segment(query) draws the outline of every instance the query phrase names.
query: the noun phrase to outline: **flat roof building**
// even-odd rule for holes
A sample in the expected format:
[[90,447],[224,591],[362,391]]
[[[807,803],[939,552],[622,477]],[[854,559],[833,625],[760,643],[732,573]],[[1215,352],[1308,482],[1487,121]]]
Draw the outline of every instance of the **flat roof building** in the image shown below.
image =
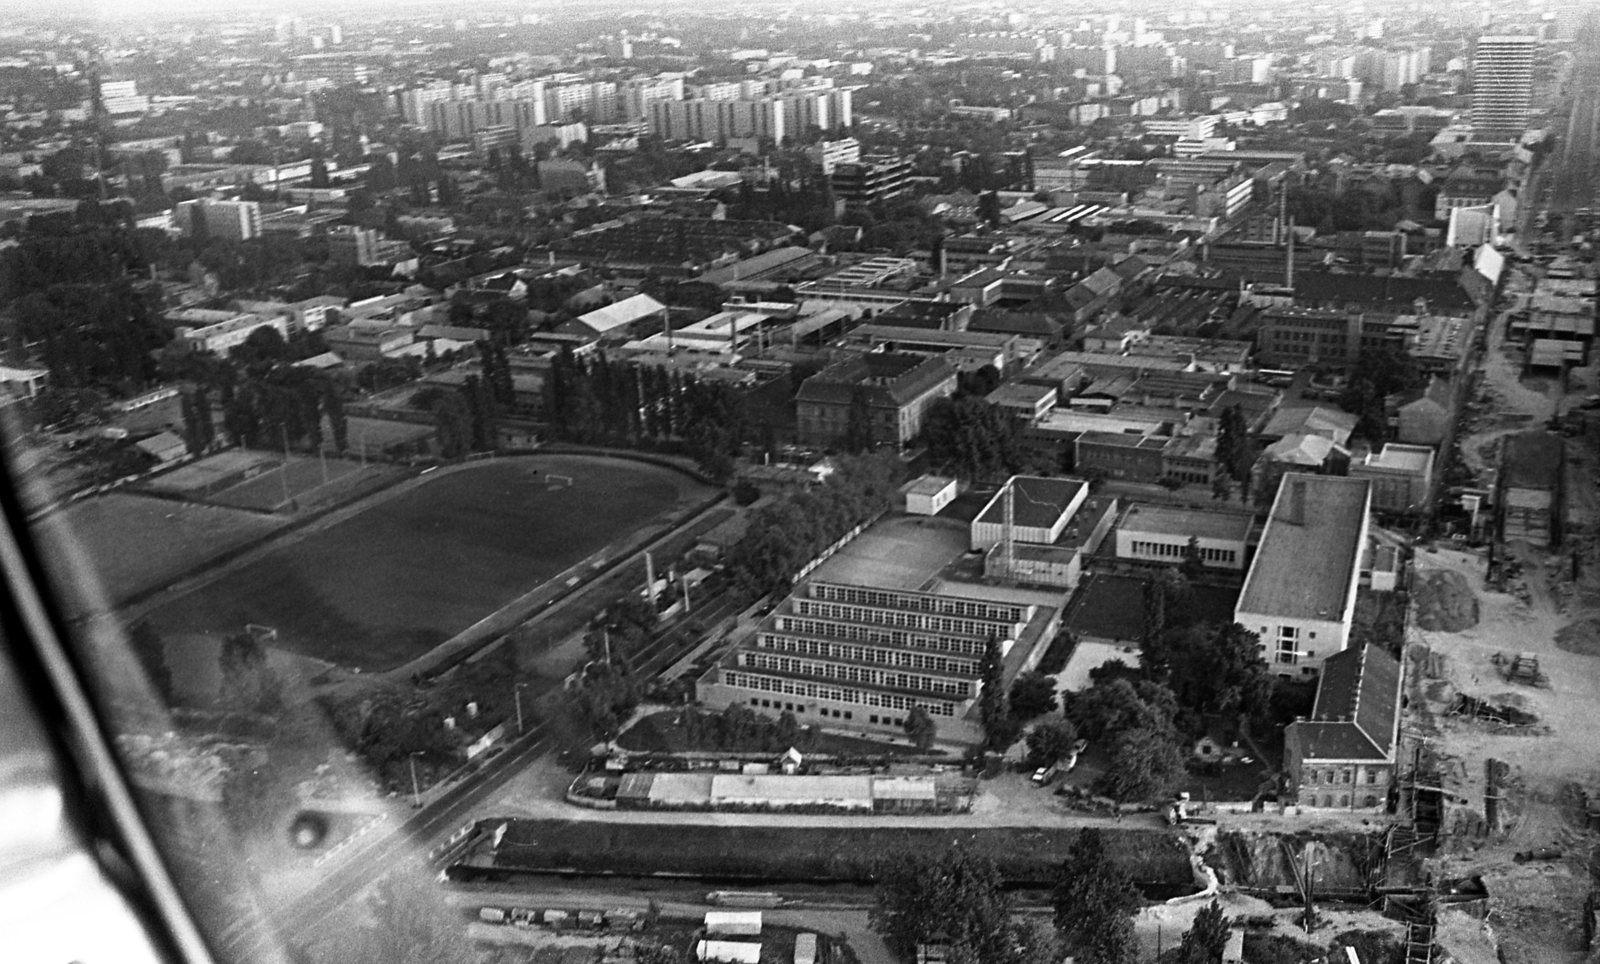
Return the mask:
[[1180,564],[1187,560],[1191,539],[1197,540],[1201,565],[1210,568],[1243,571],[1246,564],[1248,539],[1254,527],[1254,518],[1251,514],[1136,503],[1129,508],[1117,526],[1116,539],[1116,558],[1144,562]]
[[1018,475],[1011,477],[989,501],[970,526],[970,545],[973,550],[987,550],[1003,540],[1006,526],[1006,502],[1009,494],[1012,505],[1011,524],[1014,541],[1039,545],[1051,545],[1059,540],[1069,521],[1088,496],[1089,485],[1085,480],[1071,478],[1050,478]]
[[1374,509],[1392,512],[1422,512],[1426,510],[1433,479],[1434,449],[1429,446],[1386,443],[1379,452],[1368,454],[1364,460],[1352,462],[1348,471],[1349,477],[1369,479],[1373,484],[1372,505]]
[[1317,672],[1326,658],[1345,649],[1348,643],[1362,561],[1369,534],[1372,483],[1365,479],[1291,473],[1283,475],[1269,517],[1235,609],[1235,621],[1260,636],[1261,653],[1275,674],[1308,676]]
[[1472,119],[1475,136],[1482,140],[1518,140],[1527,128],[1532,106],[1533,82],[1533,66],[1538,39],[1530,35],[1486,35],[1479,38],[1472,57],[1473,90],[1472,95]]
[[773,714],[792,712],[803,724],[813,721],[853,728],[897,731],[912,708],[921,707],[933,718],[944,739],[966,739],[975,734],[964,719],[982,689],[982,660],[989,641],[994,639],[1003,656],[1024,633],[1041,609],[1038,605],[871,586],[813,581],[803,585],[760,623],[754,634],[700,678],[696,692],[704,705],[719,709],[736,703]]

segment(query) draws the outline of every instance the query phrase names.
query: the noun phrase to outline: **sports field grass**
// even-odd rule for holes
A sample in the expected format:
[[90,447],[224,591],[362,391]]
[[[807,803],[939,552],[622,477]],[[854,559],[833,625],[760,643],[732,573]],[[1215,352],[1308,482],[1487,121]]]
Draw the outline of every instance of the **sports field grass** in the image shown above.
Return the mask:
[[[516,598],[670,510],[705,498],[709,490],[670,470],[633,462],[585,457],[542,456],[494,461],[436,474],[418,487],[381,500],[358,514],[310,533],[154,611],[151,618],[166,632],[235,632],[248,622],[275,627],[283,649],[369,671],[388,669],[414,658]],[[571,479],[571,484],[546,484],[552,472]]]
[[[193,504],[126,493],[111,493],[75,503],[37,522],[34,531],[69,618],[74,618],[99,610],[105,602],[113,605],[137,592],[177,578],[186,571],[230,549],[282,527],[289,520],[215,506]],[[93,573],[99,583],[83,578],[84,568]]]

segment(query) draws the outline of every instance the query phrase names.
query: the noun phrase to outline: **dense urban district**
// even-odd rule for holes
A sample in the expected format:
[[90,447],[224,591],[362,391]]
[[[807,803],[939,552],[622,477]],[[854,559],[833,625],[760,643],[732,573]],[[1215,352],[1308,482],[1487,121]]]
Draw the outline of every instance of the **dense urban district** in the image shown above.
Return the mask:
[[1600,389],[1594,348],[1600,197],[1600,25],[1581,3],[1246,3],[921,7],[454,7],[8,22],[0,31],[0,367],[8,454],[49,572],[169,863],[218,960],[544,964],[1177,964],[1581,962],[1600,947],[1600,761],[1587,734],[1600,707]]

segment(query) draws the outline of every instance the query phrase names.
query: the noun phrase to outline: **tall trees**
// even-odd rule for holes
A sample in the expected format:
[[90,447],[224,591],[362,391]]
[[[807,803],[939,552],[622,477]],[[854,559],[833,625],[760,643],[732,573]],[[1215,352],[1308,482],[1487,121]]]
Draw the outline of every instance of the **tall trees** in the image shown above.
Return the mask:
[[[733,389],[719,383],[705,382],[677,371],[613,361],[604,355],[586,361],[565,352],[555,358],[545,384],[544,414],[555,435],[579,443],[652,444],[680,447],[696,459],[708,474],[720,478],[729,474],[746,432],[744,408]],[[495,366],[494,378],[501,379],[500,366]]]
[[1037,724],[1028,734],[1026,738],[1029,765],[1036,767],[1047,767],[1066,759],[1071,753],[1078,739],[1078,730],[1069,718],[1053,718]]
[[1161,794],[1184,774],[1181,737],[1174,722],[1180,707],[1170,689],[1148,680],[1134,683],[1124,678],[1101,681],[1074,696],[1067,710],[1085,737],[1093,742],[1109,741],[1112,765],[1096,786],[1102,791],[1121,800],[1145,799]]
[[993,860],[958,846],[937,855],[902,856],[886,862],[878,871],[874,906],[870,913],[870,924],[896,952],[909,958],[918,943],[938,941],[950,945],[952,959],[977,964],[1011,964],[1015,947],[1009,896],[1001,889],[1002,880]]
[[1008,697],[1002,685],[1002,654],[998,640],[992,634],[986,641],[980,669],[980,720],[984,731],[986,748],[993,751],[1003,751],[1014,743],[1020,731],[1020,725],[1012,711]]
[[1247,424],[1240,405],[1235,404],[1223,409],[1218,422],[1216,460],[1228,477],[1241,482],[1248,477],[1250,465],[1253,461]]
[[924,423],[923,436],[931,462],[962,478],[973,479],[996,476],[1016,467],[1020,460],[1015,435],[1015,423],[1005,411],[974,396],[940,400],[929,407]]
[[1143,801],[1163,796],[1170,792],[1185,773],[1184,758],[1174,731],[1165,728],[1140,726],[1121,731],[1112,741],[1109,752],[1114,765],[1107,770],[1096,784],[1097,789],[1120,801]]
[[932,747],[936,733],[936,724],[927,710],[920,706],[915,706],[908,713],[902,726],[907,736],[919,750],[925,752]]
[[1020,721],[1026,721],[1055,711],[1058,705],[1057,692],[1057,682],[1055,678],[1035,670],[1018,676],[1014,681],[1010,691],[1010,709]]
[[1193,628],[1170,648],[1168,684],[1182,707],[1199,716],[1236,717],[1245,714],[1262,714],[1267,711],[1272,688],[1269,670],[1259,651],[1259,636],[1236,623],[1220,627],[1207,625]]
[[1359,417],[1356,433],[1374,443],[1388,439],[1388,429],[1386,401],[1389,396],[1414,389],[1422,385],[1422,376],[1414,360],[1403,350],[1392,348],[1367,348],[1362,351],[1339,401],[1344,410]]
[[1218,901],[1214,900],[1198,911],[1190,930],[1186,932],[1181,941],[1176,964],[1221,964],[1227,946],[1229,935],[1228,921]]
[[1129,877],[1107,852],[1104,838],[1098,829],[1085,829],[1080,831],[1060,869],[1052,897],[1055,925],[1065,944],[1088,964],[1131,964],[1135,950],[1131,915],[1140,906],[1141,898]]
[[726,563],[736,582],[743,588],[759,595],[785,592],[794,574],[807,562],[854,527],[879,515],[890,506],[902,467],[893,452],[875,455],[837,458],[835,472],[826,485],[790,494],[752,511],[745,535],[729,551]]

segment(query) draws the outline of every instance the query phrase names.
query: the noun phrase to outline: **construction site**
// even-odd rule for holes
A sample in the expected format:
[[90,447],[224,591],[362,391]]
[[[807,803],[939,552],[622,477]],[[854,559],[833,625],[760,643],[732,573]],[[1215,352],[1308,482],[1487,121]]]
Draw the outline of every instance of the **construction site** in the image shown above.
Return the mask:
[[1487,350],[1457,445],[1462,463],[1481,490],[1496,492],[1497,510],[1485,514],[1487,545],[1476,550],[1459,543],[1417,546],[1413,561],[1411,613],[1406,632],[1406,709],[1402,720],[1402,785],[1384,847],[1390,876],[1413,867],[1413,890],[1386,890],[1385,908],[1408,923],[1407,963],[1455,960],[1462,963],[1588,961],[1596,955],[1596,903],[1600,877],[1600,752],[1587,736],[1600,704],[1600,532],[1597,528],[1595,421],[1576,404],[1598,388],[1593,368],[1573,369],[1554,379],[1523,378],[1516,347],[1506,343],[1503,314],[1490,327]]

